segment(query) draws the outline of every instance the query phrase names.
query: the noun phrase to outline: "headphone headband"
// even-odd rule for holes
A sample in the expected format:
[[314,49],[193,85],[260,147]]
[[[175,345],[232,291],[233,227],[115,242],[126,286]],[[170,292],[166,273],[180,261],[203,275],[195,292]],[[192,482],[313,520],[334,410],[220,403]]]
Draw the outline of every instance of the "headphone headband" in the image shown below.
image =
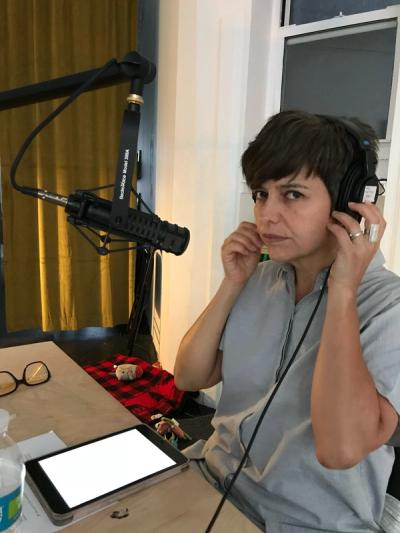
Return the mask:
[[375,176],[377,161],[375,154],[372,148],[370,141],[362,133],[355,123],[348,119],[343,117],[337,117],[336,120],[342,124],[355,141],[360,150],[361,153],[366,155],[365,156],[364,160],[366,176],[371,177]]

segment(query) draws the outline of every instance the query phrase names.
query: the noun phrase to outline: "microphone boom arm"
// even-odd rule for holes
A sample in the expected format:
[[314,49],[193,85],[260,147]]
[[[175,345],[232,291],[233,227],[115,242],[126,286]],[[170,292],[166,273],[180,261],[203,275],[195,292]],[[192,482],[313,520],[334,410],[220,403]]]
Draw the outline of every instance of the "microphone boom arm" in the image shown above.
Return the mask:
[[[0,92],[0,111],[50,100],[71,95],[74,92],[84,83],[101,70],[101,68],[84,71],[74,74],[16,88],[8,91]],[[85,92],[120,84],[136,78],[142,79],[145,84],[150,83],[155,78],[156,70],[155,65],[134,51],[130,51],[119,63],[115,59],[113,64],[108,68],[106,72],[102,73],[91,87],[87,88]]]
[[[0,93],[0,110],[29,104],[60,97],[74,91],[68,98],[37,126],[24,142],[11,166],[10,177],[13,187],[21,192],[64,207],[67,213],[69,222],[77,227],[95,228],[105,232],[106,237],[99,237],[108,241],[108,234],[114,234],[130,242],[136,242],[179,255],[185,251],[190,238],[189,230],[161,220],[154,213],[148,214],[129,208],[129,201],[140,120],[140,107],[143,102],[142,94],[144,84],[153,81],[156,71],[155,66],[137,53],[133,51],[128,53],[119,64],[114,58],[101,68]],[[77,191],[67,197],[41,189],[18,185],[15,178],[16,170],[26,150],[36,135],[83,92],[123,82],[131,78],[131,93],[127,99],[129,108],[125,111],[121,132],[121,140],[116,179],[114,187],[114,197],[112,202],[98,197],[92,193]],[[110,249],[96,247],[97,252],[105,255]]]

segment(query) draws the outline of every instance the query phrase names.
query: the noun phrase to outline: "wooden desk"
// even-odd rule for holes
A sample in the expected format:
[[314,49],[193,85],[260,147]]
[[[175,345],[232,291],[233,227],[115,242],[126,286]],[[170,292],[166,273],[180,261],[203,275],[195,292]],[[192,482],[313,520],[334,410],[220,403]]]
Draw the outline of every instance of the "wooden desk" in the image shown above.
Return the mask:
[[[10,371],[21,378],[23,369],[30,361],[43,360],[50,369],[52,376],[49,382],[35,387],[20,386],[15,393],[0,399],[0,406],[17,415],[10,425],[10,435],[17,441],[53,430],[68,446],[134,425],[139,421],[51,341],[0,350],[0,369]],[[130,516],[120,520],[110,518],[113,506],[64,529],[67,533],[131,533],[135,531],[142,533],[203,533],[220,500],[220,494],[193,470],[186,471],[126,498],[116,505],[115,509],[128,507]],[[254,525],[230,503],[226,502],[213,529],[215,533],[235,532],[246,533],[260,532],[258,528]]]

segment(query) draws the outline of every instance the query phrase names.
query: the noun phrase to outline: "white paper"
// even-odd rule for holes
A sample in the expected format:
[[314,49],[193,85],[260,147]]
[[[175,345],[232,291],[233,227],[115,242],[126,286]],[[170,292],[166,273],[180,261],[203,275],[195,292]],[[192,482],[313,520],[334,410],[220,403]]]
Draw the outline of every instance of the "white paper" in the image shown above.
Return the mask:
[[24,461],[26,461],[40,456],[49,453],[65,448],[66,448],[66,444],[62,441],[54,431],[50,431],[50,432],[18,442],[18,446],[23,456]]
[[[25,481],[24,493],[22,507],[22,514],[19,525],[19,533],[53,533],[67,526],[58,527],[53,524],[50,520],[30,488]],[[52,430],[50,432],[19,442],[18,445],[25,461],[66,447],[66,445]]]

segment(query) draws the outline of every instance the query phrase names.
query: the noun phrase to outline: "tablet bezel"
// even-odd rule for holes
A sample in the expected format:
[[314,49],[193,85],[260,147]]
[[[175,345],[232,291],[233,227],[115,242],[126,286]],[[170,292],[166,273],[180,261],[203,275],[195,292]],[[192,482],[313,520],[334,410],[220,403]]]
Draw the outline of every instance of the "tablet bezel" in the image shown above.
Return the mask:
[[[28,483],[33,484],[32,488],[35,492],[39,491],[41,498],[46,503],[45,508],[50,514],[50,518],[58,518],[57,522],[62,516],[71,521],[75,512],[81,509],[102,501],[109,501],[113,494],[117,496],[122,492],[126,493],[131,487],[133,492],[135,488],[143,484],[147,484],[152,478],[157,478],[168,472],[175,470],[179,471],[183,469],[188,465],[189,461],[182,453],[171,445],[150,427],[144,424],[139,424],[134,426],[98,437],[30,460],[25,463],[27,474]],[[71,450],[83,447],[95,442],[109,438],[119,434],[128,432],[133,430],[137,430],[176,463],[175,464],[146,476],[89,500],[72,507],[67,504],[39,463],[41,461],[47,458],[63,454]]]

